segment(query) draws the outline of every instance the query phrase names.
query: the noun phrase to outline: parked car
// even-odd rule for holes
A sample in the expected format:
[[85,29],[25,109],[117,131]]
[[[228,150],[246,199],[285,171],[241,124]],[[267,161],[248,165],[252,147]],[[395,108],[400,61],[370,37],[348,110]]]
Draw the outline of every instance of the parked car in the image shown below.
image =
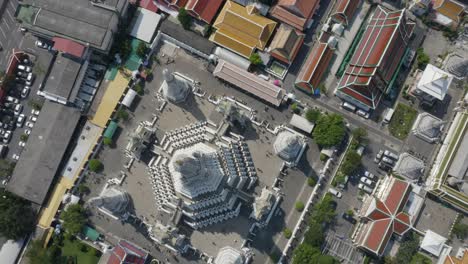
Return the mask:
[[389,171],[393,168],[387,164],[383,162],[380,162],[378,165],[380,169],[385,171]]
[[362,157],[363,153],[364,153],[365,147],[361,145],[360,144],[356,151],[357,154]]
[[344,178],[344,181],[338,185],[338,188],[342,190],[345,189],[346,186],[349,180],[349,176],[347,174]]
[[361,183],[359,183],[358,187],[359,189],[364,191],[370,194],[373,192],[373,189]]
[[17,104],[14,108],[14,115],[17,116],[18,116],[22,113],[23,109],[23,105],[19,104]]
[[17,119],[16,126],[21,128],[21,126],[22,128],[25,121],[25,116],[24,114],[20,114]]
[[26,78],[28,75],[28,73],[23,71],[19,71],[16,73],[17,77]]
[[19,144],[19,146],[24,148],[26,144],[26,142],[24,141],[19,141],[18,146]]
[[44,49],[48,49],[49,47],[50,46],[46,43],[42,41],[38,40],[36,40],[35,43],[36,46]]
[[365,171],[364,176],[371,180],[376,180],[377,178],[374,174],[369,172],[370,171]]
[[392,159],[386,156],[385,155],[382,159],[382,162],[388,164],[388,165],[393,167],[395,165],[395,161]]
[[32,109],[31,112],[32,115],[38,116],[40,112],[39,110]]
[[370,117],[370,113],[360,109],[356,111],[356,114],[367,119]]
[[384,156],[389,157],[395,160],[398,160],[399,158],[400,157],[396,154],[388,150],[385,150],[384,152]]
[[21,98],[24,99],[28,96],[30,91],[30,87],[28,86],[26,86],[22,89],[21,94]]
[[37,121],[37,117],[35,116],[30,116],[29,119],[31,122],[36,122]]
[[24,132],[24,134],[29,135],[31,134],[31,130],[29,129],[25,129]]
[[8,144],[10,142],[11,138],[11,131],[6,131],[4,135],[3,136],[3,143]]
[[12,159],[18,161],[19,159],[19,155],[17,154],[13,154],[12,157]]
[[17,104],[19,103],[19,99],[15,98],[11,96],[7,96],[6,99],[7,102],[11,102],[12,103]]
[[353,224],[353,225],[356,224],[357,220],[352,216],[347,213],[342,213],[342,218]]
[[361,182],[369,186],[372,186],[373,185],[373,181],[372,181],[369,179],[365,177],[361,177],[360,179],[360,183]]
[[17,68],[18,70],[28,72],[26,73],[30,73],[32,70],[33,69],[29,66],[22,65],[18,65]]
[[28,121],[27,123],[26,121],[26,127],[33,128],[34,127],[34,123]]
[[18,77],[15,77],[15,82],[19,84],[25,84],[26,81],[22,78]]
[[342,193],[337,190],[333,188],[331,188],[327,191],[332,194],[338,198],[341,198],[342,197]]

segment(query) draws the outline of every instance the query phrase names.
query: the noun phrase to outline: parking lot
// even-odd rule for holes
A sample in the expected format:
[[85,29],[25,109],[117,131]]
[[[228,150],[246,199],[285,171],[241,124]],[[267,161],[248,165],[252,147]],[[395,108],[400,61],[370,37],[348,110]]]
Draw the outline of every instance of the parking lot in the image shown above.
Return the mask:
[[12,161],[19,159],[24,148],[27,147],[27,136],[33,128],[37,116],[44,99],[38,95],[38,91],[44,81],[45,76],[49,66],[53,62],[54,54],[48,50],[40,48],[35,45],[36,38],[30,35],[26,35],[22,41],[20,49],[26,51],[14,57],[19,60],[18,64],[14,70],[15,77],[11,80],[11,84],[2,111],[1,121],[3,130],[1,131],[3,144],[7,145],[8,149],[5,154],[6,159]]

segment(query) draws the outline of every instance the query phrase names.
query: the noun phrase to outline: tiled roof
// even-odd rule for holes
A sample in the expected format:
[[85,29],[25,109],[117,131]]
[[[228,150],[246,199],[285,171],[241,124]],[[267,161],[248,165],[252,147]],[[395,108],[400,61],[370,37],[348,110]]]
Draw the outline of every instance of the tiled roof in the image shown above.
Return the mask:
[[309,54],[298,75],[295,85],[302,88],[307,89],[314,89],[318,87],[325,71],[328,67],[331,59],[333,55],[333,50],[331,50],[327,43],[317,43],[313,48]]
[[270,54],[274,57],[288,64],[292,62],[297,54],[303,42],[304,38],[304,34],[284,24],[281,24],[274,37],[271,43],[270,48]]
[[461,4],[451,0],[434,0],[433,3],[433,9],[440,13],[441,14],[449,18],[458,24],[460,21],[460,17],[466,7]]
[[143,8],[156,13],[158,10],[158,8],[153,1],[154,0],[141,0],[137,2],[139,2],[139,6]]
[[331,17],[335,20],[343,24],[344,25],[348,25],[349,22],[353,17],[361,1],[362,0],[338,0],[335,5],[332,12]]
[[188,1],[185,8],[192,14],[197,18],[209,24],[211,24],[212,20],[213,20],[224,1],[225,0],[188,0]]
[[278,87],[272,83],[264,80],[261,78],[238,67],[230,63],[220,60],[213,73],[214,76],[230,83],[241,89],[262,99],[276,106],[280,105],[286,92],[282,88]]
[[[378,6],[373,14],[353,55],[338,85],[338,90],[354,98],[373,109],[376,108],[387,85],[396,69],[408,43],[408,41],[412,33],[413,25],[407,22],[404,14],[405,10],[395,11],[390,11]],[[379,80],[373,80],[377,72],[379,72],[378,76]]]
[[400,235],[404,235],[407,231],[411,229],[412,223],[411,218],[407,213],[402,211],[403,205],[406,204],[410,191],[410,186],[407,182],[393,178],[387,178],[388,188],[384,190],[384,197],[370,197],[363,206],[364,210],[366,211],[363,216],[369,221],[365,225],[360,231],[361,233],[357,235],[357,241],[358,245],[374,253],[379,256],[383,253],[388,241],[393,233]]
[[237,53],[245,57],[249,57],[253,53],[255,49],[263,50],[271,36],[272,35],[277,23],[258,14],[255,8],[251,6],[245,7],[231,1],[227,1],[213,25],[216,30],[209,39],[217,44]]
[[280,21],[288,24],[302,31],[303,31],[308,20],[312,17],[316,10],[319,6],[319,0],[279,0],[277,4],[273,8],[270,13],[272,16]]
[[468,249],[464,249],[463,254],[460,258],[453,256],[447,256],[444,261],[443,264],[467,264],[468,262]]
[[51,39],[54,43],[53,47],[54,49],[74,56],[80,58],[83,56],[85,50],[85,46],[68,39],[57,37],[55,37]]
[[120,240],[118,244],[112,251],[110,256],[106,264],[144,264],[148,257],[148,253],[142,249],[126,241]]

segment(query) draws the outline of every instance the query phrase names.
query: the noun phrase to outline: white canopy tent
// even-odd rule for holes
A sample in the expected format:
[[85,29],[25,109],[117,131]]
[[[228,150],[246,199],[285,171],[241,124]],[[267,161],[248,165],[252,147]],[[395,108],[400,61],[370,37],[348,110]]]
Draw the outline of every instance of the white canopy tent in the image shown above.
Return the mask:
[[129,89],[122,101],[122,105],[124,105],[129,108],[130,108],[134,99],[137,94],[137,92],[132,89]]
[[138,8],[138,10],[135,17],[137,17],[133,20],[132,29],[130,35],[147,43],[151,43],[154,34],[156,30],[159,25],[161,19],[160,15],[146,9]]

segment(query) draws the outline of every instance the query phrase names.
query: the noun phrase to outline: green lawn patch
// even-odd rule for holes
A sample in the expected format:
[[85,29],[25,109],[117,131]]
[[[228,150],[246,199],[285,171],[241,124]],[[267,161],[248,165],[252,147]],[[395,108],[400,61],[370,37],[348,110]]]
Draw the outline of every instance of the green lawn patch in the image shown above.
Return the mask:
[[391,121],[389,125],[389,130],[392,135],[399,139],[404,140],[408,136],[418,113],[416,110],[409,106],[401,103],[398,104],[395,111]]
[[[82,264],[97,264],[99,260],[100,257],[95,254],[96,250],[93,248],[80,242],[80,241],[76,239],[72,241],[68,240],[69,239],[64,239],[64,244],[62,248],[61,247],[62,253],[62,257],[76,257],[77,261],[77,263]],[[85,247],[87,248],[86,252],[85,252],[81,249]]]

